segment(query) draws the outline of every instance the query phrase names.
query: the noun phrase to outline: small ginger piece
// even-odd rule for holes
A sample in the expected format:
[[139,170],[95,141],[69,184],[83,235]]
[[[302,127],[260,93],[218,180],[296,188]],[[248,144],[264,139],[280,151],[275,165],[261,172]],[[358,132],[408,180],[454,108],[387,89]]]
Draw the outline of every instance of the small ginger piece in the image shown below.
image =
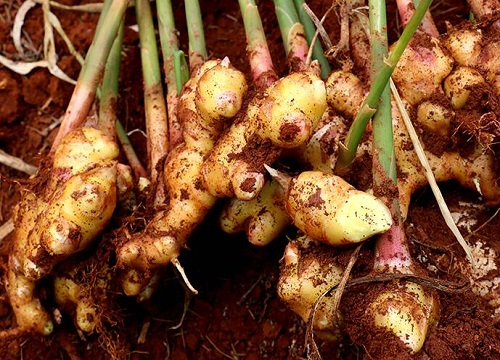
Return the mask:
[[474,86],[478,86],[485,85],[485,80],[479,72],[472,68],[460,66],[455,69],[449,76],[447,76],[443,83],[443,87],[446,95],[450,100],[453,109],[459,109],[464,107]]
[[304,322],[308,322],[313,308],[315,309],[312,325],[314,332],[323,339],[333,341],[341,339],[340,325],[334,315],[334,303],[331,295],[324,296],[315,308],[315,304],[323,294],[339,284],[344,270],[335,263],[335,251],[329,246],[314,241],[305,236],[296,240],[290,241],[285,248],[280,271],[280,276],[277,288],[278,295],[294,312],[302,318]]
[[275,239],[291,224],[291,220],[284,208],[284,190],[277,182],[272,180],[267,182],[258,196],[251,200],[247,201],[240,200],[236,198],[232,198],[226,206],[220,216],[220,221],[221,227],[226,233],[233,234],[241,231],[245,231],[249,242],[255,245],[264,246],[268,244]]

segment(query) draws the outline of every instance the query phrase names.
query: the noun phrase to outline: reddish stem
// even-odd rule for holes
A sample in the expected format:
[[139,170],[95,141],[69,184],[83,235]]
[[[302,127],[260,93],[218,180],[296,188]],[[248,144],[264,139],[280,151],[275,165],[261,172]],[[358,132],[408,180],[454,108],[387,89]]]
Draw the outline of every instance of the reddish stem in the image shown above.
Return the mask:
[[253,0],[239,0],[240,10],[243,16],[247,45],[247,54],[250,65],[253,80],[257,89],[265,89],[275,82],[278,78],[274,68],[271,56],[266,39],[258,8]]
[[305,66],[307,66],[306,62],[307,60],[309,50],[309,46],[306,39],[304,30],[303,26],[300,24],[293,28],[289,39],[290,47],[290,51],[288,55],[288,58],[291,63],[291,71],[299,71]]
[[397,222],[395,222],[390,230],[380,235],[376,243],[374,270],[377,272],[389,272],[396,271],[404,273],[413,273],[412,269],[413,265],[405,234],[402,226]]

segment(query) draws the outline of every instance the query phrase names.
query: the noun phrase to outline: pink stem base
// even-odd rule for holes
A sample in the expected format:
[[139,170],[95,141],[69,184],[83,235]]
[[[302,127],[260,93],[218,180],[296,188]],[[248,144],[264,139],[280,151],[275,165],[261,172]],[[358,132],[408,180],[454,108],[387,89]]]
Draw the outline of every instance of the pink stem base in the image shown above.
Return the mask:
[[413,273],[413,265],[402,224],[395,222],[391,228],[385,233],[380,235],[376,242],[374,270],[377,272],[390,272]]

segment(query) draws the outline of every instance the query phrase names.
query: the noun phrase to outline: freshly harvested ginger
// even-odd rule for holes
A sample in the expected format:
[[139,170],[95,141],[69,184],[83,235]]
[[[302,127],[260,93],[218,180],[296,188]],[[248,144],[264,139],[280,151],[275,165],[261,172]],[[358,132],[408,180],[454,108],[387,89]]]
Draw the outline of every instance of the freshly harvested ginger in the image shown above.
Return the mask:
[[18,272],[22,273],[30,279],[37,280],[49,273],[54,265],[70,255],[87,247],[90,243],[108,224],[117,202],[118,184],[125,184],[125,192],[132,182],[131,174],[127,167],[119,166],[117,159],[119,151],[117,144],[110,138],[95,128],[81,128],[71,132],[64,137],[54,154],[52,174],[42,199],[35,199],[31,196],[26,196],[21,203],[16,214],[16,224],[22,223],[24,217],[29,216],[34,212],[39,214],[34,225],[25,236],[15,235],[14,247],[11,256]]
[[258,246],[265,246],[284,232],[287,227],[291,224],[291,220],[284,208],[284,190],[276,181],[272,180],[265,183],[264,187],[258,196],[251,200],[246,201],[235,198],[230,199],[223,210],[220,216],[220,225],[222,230],[229,234],[233,234],[242,231],[246,231],[247,240],[251,243]]
[[[268,244],[279,236],[288,228],[292,221],[285,209],[285,190],[274,180],[266,182],[261,191],[255,198],[247,201],[232,197],[225,206],[220,216],[219,220],[222,230],[230,234],[245,231],[249,242],[255,245],[263,246]],[[325,172],[331,172],[336,158],[337,141],[343,129],[343,123],[339,116],[332,116],[325,112],[320,123],[308,142],[297,148],[292,149],[289,153],[283,154],[286,159],[290,158],[308,168]]]
[[53,326],[50,318],[41,306],[35,291],[36,282],[49,273],[55,265],[73,254],[86,248],[107,225],[114,211],[120,192],[125,193],[131,188],[132,180],[130,169],[117,163],[119,149],[115,141],[99,130],[87,127],[74,130],[65,136],[55,150],[50,178],[41,197],[31,192],[26,192],[17,207],[14,216],[15,226],[13,248],[9,256],[9,267],[6,280],[7,293],[20,328],[31,329],[43,334],[51,333]]
[[207,191],[203,182],[201,168],[208,154],[227,125],[227,121],[236,115],[242,105],[247,86],[244,74],[234,68],[227,58],[223,60],[213,60],[206,62],[186,84],[178,104],[178,113],[183,129],[183,142],[173,149],[167,157],[164,170],[164,181],[169,197],[166,209],[157,212],[144,231],[136,235],[129,241],[119,247],[117,253],[119,265],[130,270],[122,286],[128,295],[138,295],[148,283],[143,280],[151,276],[151,270],[165,266],[178,257],[181,248],[215,203],[216,199]]
[[[433,74],[432,79],[428,79],[422,90],[416,90],[414,86],[406,89],[404,81],[398,86],[403,96],[407,96],[411,102],[422,101],[415,106],[417,116],[414,121],[420,123],[424,130],[449,140],[451,135],[456,130],[451,125],[455,121],[457,108],[463,106],[463,102],[470,101],[467,89],[458,89],[454,80],[455,73],[466,72],[469,68],[459,67],[450,74],[446,66],[434,68],[437,73]],[[500,203],[500,189],[497,184],[498,173],[495,167],[495,154],[476,143],[475,151],[467,156],[461,156],[459,149],[449,148],[441,154],[435,154],[424,148],[427,157],[436,178],[438,182],[454,179],[467,188],[478,191],[487,203],[494,205]],[[395,103],[392,114],[395,137],[395,151],[399,175],[405,181],[398,181],[399,199],[403,218],[406,218],[412,194],[418,189],[428,184],[427,179],[413,147],[407,146],[412,142]],[[343,102],[339,104],[338,95],[344,93],[343,84],[335,79],[347,76],[339,72],[333,72],[327,82],[327,94],[328,102],[332,110],[347,116],[354,114],[359,110],[360,101]],[[428,91],[442,92],[444,97],[446,88],[450,98],[450,105],[433,102]],[[475,72],[469,72],[467,76],[461,78],[469,84],[476,84],[480,79]],[[360,92],[361,83],[353,73],[348,76],[352,85],[357,84],[358,90],[352,90],[356,94]],[[407,62],[397,66],[404,68],[397,70],[403,74],[411,70],[412,62]],[[450,80],[446,81],[446,75],[452,76]],[[453,109],[452,100],[454,104],[459,106]],[[438,80],[443,82],[435,85]]]

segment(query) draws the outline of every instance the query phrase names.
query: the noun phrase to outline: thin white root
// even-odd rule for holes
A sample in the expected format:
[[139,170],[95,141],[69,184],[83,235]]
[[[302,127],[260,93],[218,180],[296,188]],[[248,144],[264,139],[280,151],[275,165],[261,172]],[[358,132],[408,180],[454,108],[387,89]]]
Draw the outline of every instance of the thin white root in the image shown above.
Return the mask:
[[22,28],[24,24],[24,20],[29,10],[36,6],[36,3],[31,0],[25,0],[19,8],[14,19],[12,30],[12,34],[13,42],[17,52],[22,56],[24,55],[24,49],[21,40]]
[[0,163],[1,163],[12,168],[16,170],[21,171],[29,175],[33,175],[39,170],[36,166],[29,164],[25,162],[21,159],[17,157],[8,154],[1,150],[0,151]]
[[185,273],[184,269],[177,258],[175,258],[171,260],[171,262],[179,273],[184,282],[187,287],[193,294],[197,295],[198,293],[198,291],[193,287]]

